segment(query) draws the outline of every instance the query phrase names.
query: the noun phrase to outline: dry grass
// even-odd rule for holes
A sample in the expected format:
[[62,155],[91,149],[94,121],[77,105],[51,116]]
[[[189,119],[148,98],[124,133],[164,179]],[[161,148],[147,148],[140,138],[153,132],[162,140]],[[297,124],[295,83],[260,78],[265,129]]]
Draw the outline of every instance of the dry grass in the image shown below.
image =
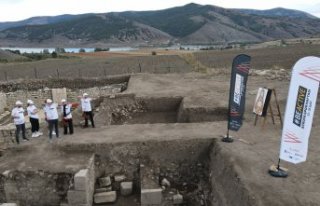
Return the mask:
[[[0,63],[0,80],[7,80],[23,78],[27,79],[57,77],[72,77],[76,78],[87,77],[98,77],[112,75],[144,72],[147,73],[181,73],[193,71],[202,72],[206,72],[211,74],[224,73],[228,73],[231,67],[233,58],[239,54],[244,53],[252,56],[252,69],[259,70],[265,69],[282,68],[290,70],[295,62],[302,57],[311,55],[316,56],[320,56],[319,45],[299,44],[283,47],[276,47],[242,50],[202,51],[192,53],[184,51],[174,51],[147,49],[130,52],[108,52],[69,54],[78,57],[66,59],[49,59],[40,61],[15,63]],[[157,55],[151,55],[151,51],[156,51]]]
[[320,56],[320,52],[319,45],[299,44],[282,47],[277,47],[256,49],[240,50],[206,51],[197,52],[194,54],[197,60],[206,66],[210,68],[223,69],[230,69],[232,65],[232,61],[234,57],[242,53],[250,55],[252,58],[251,64],[253,69],[259,70],[263,69],[282,68],[290,70],[296,61],[303,57],[308,56]]
[[17,63],[4,63],[0,64],[0,80],[7,80],[23,78],[24,79],[44,78],[57,77],[72,77],[76,78],[87,77],[98,77],[112,75],[143,72],[152,73],[174,73],[189,72],[193,69],[182,59],[176,55],[157,55],[155,56],[133,56],[117,57],[103,58],[99,57],[93,58],[95,57],[86,58],[88,57],[64,59],[49,59],[40,61]]

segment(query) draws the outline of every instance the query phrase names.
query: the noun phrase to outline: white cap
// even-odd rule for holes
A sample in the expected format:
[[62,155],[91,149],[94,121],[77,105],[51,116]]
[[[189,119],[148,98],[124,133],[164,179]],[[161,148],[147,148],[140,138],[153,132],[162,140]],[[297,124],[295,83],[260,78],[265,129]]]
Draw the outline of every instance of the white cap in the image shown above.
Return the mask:
[[52,103],[52,100],[51,99],[47,99],[46,102],[47,103]]
[[89,94],[85,93],[84,92],[83,97],[88,96],[88,95]]
[[19,100],[17,101],[16,101],[15,105],[23,105],[23,103]]
[[66,102],[66,99],[62,99],[61,101],[62,103]]
[[27,103],[30,104],[34,104],[32,100],[27,100]]

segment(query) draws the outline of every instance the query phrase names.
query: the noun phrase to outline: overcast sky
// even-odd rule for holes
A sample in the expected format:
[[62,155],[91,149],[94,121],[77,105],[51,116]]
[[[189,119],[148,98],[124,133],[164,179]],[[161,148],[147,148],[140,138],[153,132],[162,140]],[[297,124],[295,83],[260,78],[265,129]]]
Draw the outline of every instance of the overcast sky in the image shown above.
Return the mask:
[[0,22],[9,21],[15,21],[24,19],[35,16],[51,16],[63,14],[101,13],[116,11],[121,11],[134,10],[138,11],[145,10],[154,10],[167,8],[184,5],[192,2],[200,4],[208,4],[228,8],[241,8],[264,9],[279,7],[302,10],[310,13],[316,16],[320,17],[320,0],[243,0],[239,1],[233,0],[192,0],[194,1],[186,0],[0,0]]

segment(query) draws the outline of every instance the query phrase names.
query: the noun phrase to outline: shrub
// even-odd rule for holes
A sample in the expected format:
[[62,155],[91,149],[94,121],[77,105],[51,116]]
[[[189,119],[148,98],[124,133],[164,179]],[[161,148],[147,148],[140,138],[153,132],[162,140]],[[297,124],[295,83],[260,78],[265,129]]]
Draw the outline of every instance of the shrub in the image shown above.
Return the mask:
[[51,56],[52,54],[52,58],[57,58],[58,56],[56,52],[52,52]]

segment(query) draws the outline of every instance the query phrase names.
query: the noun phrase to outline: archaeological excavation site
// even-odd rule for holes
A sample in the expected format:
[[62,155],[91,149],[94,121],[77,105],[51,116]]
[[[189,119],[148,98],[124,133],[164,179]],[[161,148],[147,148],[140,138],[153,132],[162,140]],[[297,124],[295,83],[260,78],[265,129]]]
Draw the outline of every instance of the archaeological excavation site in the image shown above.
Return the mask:
[[[290,178],[280,180],[269,176],[267,171],[270,165],[276,163],[278,156],[281,126],[277,119],[274,125],[269,118],[263,127],[258,123],[255,127],[252,109],[258,86],[269,86],[277,89],[281,109],[284,110],[289,81],[275,79],[271,80],[262,75],[251,75],[248,80],[246,111],[243,126],[239,132],[230,133],[234,138],[234,143],[225,143],[220,140],[227,130],[229,75],[205,75],[200,73],[166,74],[141,74],[119,75],[97,78],[29,80],[14,80],[0,83],[0,205],[35,206],[139,206],[169,206],[173,205],[192,206],[241,206],[270,205],[274,206],[287,205],[319,205],[320,196],[313,196],[319,189],[319,155],[314,155],[320,150],[315,146],[320,140],[316,138],[316,133],[319,129],[319,116],[315,115],[314,130],[311,135],[310,161],[301,166],[284,164],[290,171]],[[28,99],[34,100],[36,106],[41,109],[44,101],[49,98],[58,103],[63,99],[77,103],[82,93],[88,93],[92,100],[96,128],[83,128],[83,118],[80,108],[75,108],[72,114],[75,130],[74,135],[62,135],[49,143],[47,125],[40,110],[40,129],[43,133],[41,137],[31,138],[30,123],[26,122],[27,134],[31,141],[15,143],[15,129],[10,112],[16,100],[21,100],[25,105]],[[301,196],[299,200],[294,196],[298,190]],[[308,173],[300,172],[305,169],[312,172]],[[300,183],[296,184],[297,179],[303,179]]]

